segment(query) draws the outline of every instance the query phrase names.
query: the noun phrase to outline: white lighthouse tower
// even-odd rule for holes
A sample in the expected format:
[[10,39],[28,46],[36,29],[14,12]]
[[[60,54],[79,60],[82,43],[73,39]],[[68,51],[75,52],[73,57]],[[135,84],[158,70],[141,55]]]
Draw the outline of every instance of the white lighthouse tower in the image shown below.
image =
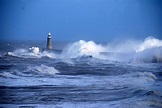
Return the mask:
[[50,33],[49,32],[47,39],[47,45],[46,49],[51,50],[52,48],[52,38]]

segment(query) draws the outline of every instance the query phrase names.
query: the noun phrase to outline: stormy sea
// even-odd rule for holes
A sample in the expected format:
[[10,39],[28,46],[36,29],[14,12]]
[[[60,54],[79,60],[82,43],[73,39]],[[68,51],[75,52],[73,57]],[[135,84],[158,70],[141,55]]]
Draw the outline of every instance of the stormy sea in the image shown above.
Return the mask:
[[153,37],[149,37],[143,40],[126,40],[122,42],[116,41],[113,42],[99,43],[92,41],[79,40],[75,42],[53,42],[53,50],[43,50],[46,46],[46,42],[38,41],[1,41],[0,44],[0,107],[3,108],[162,108],[162,41]]

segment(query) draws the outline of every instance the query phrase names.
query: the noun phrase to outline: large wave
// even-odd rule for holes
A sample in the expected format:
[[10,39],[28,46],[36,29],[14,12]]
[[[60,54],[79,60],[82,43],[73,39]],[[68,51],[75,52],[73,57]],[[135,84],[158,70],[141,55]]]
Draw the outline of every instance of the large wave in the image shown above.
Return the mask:
[[47,74],[52,75],[58,73],[59,73],[59,71],[53,67],[48,66],[44,65],[39,65],[41,66],[33,66],[35,67],[31,66],[30,67],[29,65],[25,71],[26,72],[35,72],[39,74]]
[[63,50],[62,55],[65,58],[70,58],[87,57],[91,57],[99,59],[112,61],[131,62],[153,62],[162,62],[162,40],[157,39],[152,37],[148,37],[142,42],[134,40],[128,40],[122,43],[123,42],[117,43],[110,43],[106,45],[96,44],[95,42],[91,41],[86,41],[82,40],[75,42],[70,45],[69,45]]
[[144,42],[141,43],[138,47],[138,49],[136,49],[136,55],[135,59],[136,61],[151,62],[162,62],[162,40],[157,39],[152,37],[149,37],[145,39]]
[[106,50],[105,47],[104,47],[100,44],[96,44],[95,42],[91,41],[85,42],[87,41],[81,40],[79,41],[72,43],[74,44],[69,45],[65,48],[64,49],[62,53],[62,56],[65,58],[75,58],[85,56],[92,56],[96,58],[101,58],[101,55],[98,53],[103,52],[107,51]]
[[144,41],[144,42],[140,44],[138,50],[137,48],[136,52],[140,52],[145,50],[148,49],[160,47],[162,47],[162,40],[157,39],[153,37],[147,37]]
[[15,69],[15,70],[4,71],[0,73],[0,76],[6,78],[12,78],[16,79],[24,77],[29,77],[33,76],[32,77],[36,76],[47,75],[54,75],[60,73],[58,70],[53,67],[44,65],[42,64],[43,65],[33,66],[26,66],[28,67],[24,70],[19,70]]

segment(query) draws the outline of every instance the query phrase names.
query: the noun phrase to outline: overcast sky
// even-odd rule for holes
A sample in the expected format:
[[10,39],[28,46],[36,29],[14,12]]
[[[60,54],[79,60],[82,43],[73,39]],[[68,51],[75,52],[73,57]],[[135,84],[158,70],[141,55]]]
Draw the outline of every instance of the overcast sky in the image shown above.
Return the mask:
[[85,40],[102,41],[110,41],[108,40],[127,38],[143,39],[149,36],[153,36],[157,38],[162,39],[162,0],[0,0],[0,39],[21,40],[45,40],[49,31],[55,40],[64,41],[76,41],[81,39]]

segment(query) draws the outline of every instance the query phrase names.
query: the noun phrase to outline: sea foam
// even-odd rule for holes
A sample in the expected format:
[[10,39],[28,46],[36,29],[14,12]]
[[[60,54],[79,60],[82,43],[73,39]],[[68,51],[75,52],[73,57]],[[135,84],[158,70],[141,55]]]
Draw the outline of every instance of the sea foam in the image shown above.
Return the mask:
[[26,58],[39,58],[46,57],[51,58],[62,59],[66,61],[67,59],[85,57],[92,57],[101,60],[115,61],[122,62],[127,62],[131,63],[131,62],[135,63],[144,62],[162,62],[162,40],[157,39],[152,37],[149,37],[144,40],[145,41],[133,40],[126,40],[123,42],[114,42],[103,45],[102,44],[98,44],[92,41],[88,41],[80,40],[66,46],[63,50],[61,54],[57,54],[57,56],[55,53],[46,51],[41,52],[39,49],[39,47],[32,47],[28,49],[22,49],[24,48],[17,49],[12,52],[8,52],[7,55],[12,56]]
[[48,66],[44,65],[39,65],[41,66],[33,66],[35,67],[31,66],[28,66],[26,70],[24,71],[29,72],[35,72],[39,74],[50,74],[50,75],[54,74],[59,73],[59,71],[53,67]]
[[91,56],[91,57],[103,60],[115,61],[124,62],[162,62],[162,40],[157,39],[152,37],[148,37],[142,42],[135,40],[127,40],[126,42],[114,43],[110,43],[106,45],[96,44],[95,42],[91,41],[87,41],[81,40],[73,43],[69,45],[64,49],[62,53],[62,57],[67,58],[76,58],[80,57]]
[[40,58],[45,57],[52,58],[56,58],[56,54],[55,54],[52,52],[45,51],[41,52],[39,48],[40,47],[32,47],[28,49],[22,49],[24,48],[17,49],[12,52],[7,52],[7,55],[12,56],[24,58]]
[[87,41],[89,42],[82,40],[75,42],[72,44],[68,46],[63,50],[62,55],[66,55],[63,57],[70,58],[75,58],[83,56],[92,56],[96,58],[100,58],[99,52],[100,54],[100,52],[104,52],[106,51],[104,47],[100,44],[96,44],[96,43],[92,41]]
[[155,48],[162,47],[162,40],[157,39],[153,37],[148,37],[144,40],[145,41],[141,43],[136,51],[136,52],[140,52],[148,49]]

